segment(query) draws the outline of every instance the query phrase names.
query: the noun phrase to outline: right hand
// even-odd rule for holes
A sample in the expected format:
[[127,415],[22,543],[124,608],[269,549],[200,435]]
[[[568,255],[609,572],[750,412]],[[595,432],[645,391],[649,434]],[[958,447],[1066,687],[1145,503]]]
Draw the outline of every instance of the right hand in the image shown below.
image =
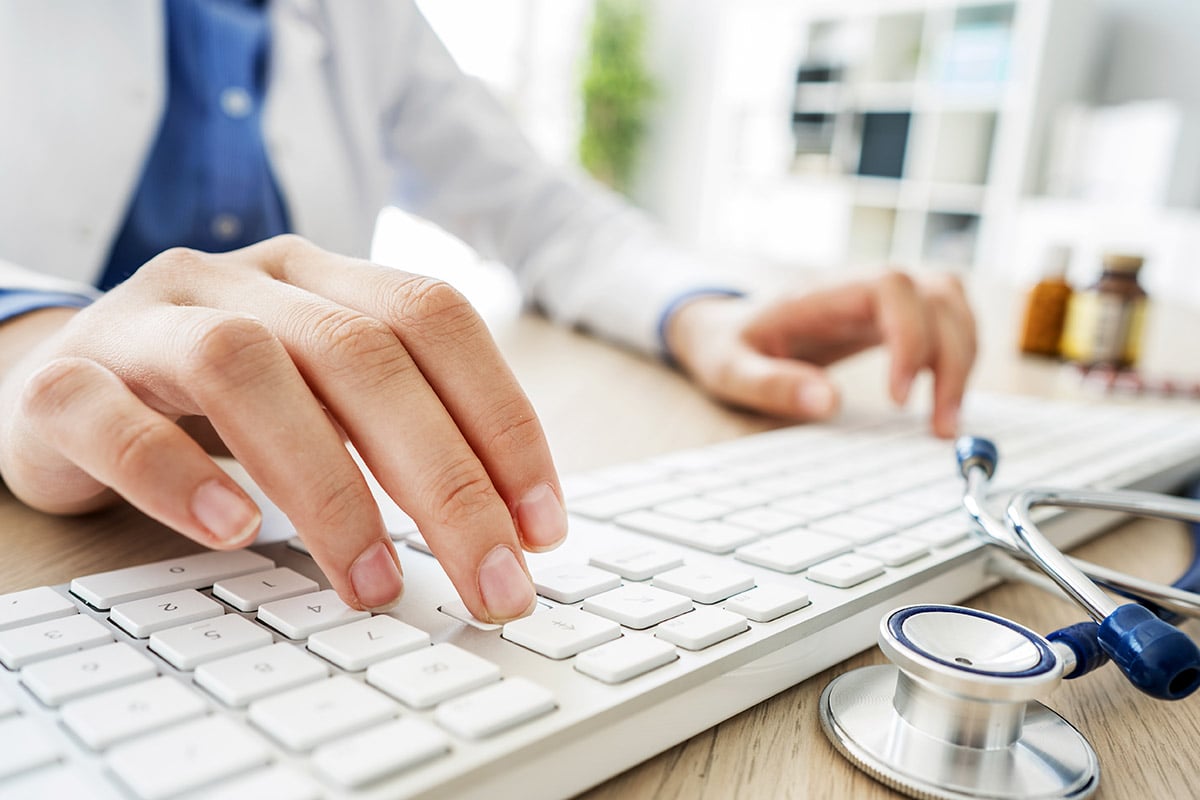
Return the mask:
[[549,550],[565,536],[567,523],[559,483],[539,421],[482,322],[462,296],[443,282],[328,253],[294,236],[283,236],[223,255],[171,249],[150,261],[124,283],[78,313],[55,311],[55,330],[3,376],[0,386],[0,473],[12,492],[29,505],[53,513],[77,513],[103,506],[118,494],[152,517],[208,547],[226,549],[249,545],[261,524],[261,512],[205,451],[175,423],[181,416],[204,416],[258,485],[285,512],[340,596],[354,608],[379,609],[392,605],[403,589],[399,561],[370,490],[343,443],[351,441],[386,491],[415,521],[472,614],[495,623],[527,614],[536,599],[521,550]]

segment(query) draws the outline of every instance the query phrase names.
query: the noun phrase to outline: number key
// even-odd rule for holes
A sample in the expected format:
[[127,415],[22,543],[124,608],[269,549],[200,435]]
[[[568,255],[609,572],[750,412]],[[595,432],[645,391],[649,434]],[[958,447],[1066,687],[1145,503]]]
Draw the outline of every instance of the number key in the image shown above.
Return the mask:
[[193,589],[187,589],[116,605],[110,612],[110,620],[137,638],[146,638],[156,631],[218,616],[224,613],[220,604]]
[[263,604],[258,610],[257,618],[291,639],[303,639],[314,633],[369,617],[369,612],[352,609],[342,601],[334,590],[330,589]]

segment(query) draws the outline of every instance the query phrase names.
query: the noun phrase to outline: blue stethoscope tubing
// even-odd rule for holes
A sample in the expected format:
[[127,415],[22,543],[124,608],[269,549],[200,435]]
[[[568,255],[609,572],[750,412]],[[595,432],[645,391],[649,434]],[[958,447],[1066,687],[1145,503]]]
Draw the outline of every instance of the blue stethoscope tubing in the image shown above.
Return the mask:
[[1032,490],[1020,493],[1009,506],[1007,523],[994,518],[985,508],[985,492],[999,460],[995,445],[985,438],[968,436],[957,440],[956,449],[960,470],[968,485],[962,503],[979,527],[981,539],[1032,561],[1069,596],[1085,608],[1093,619],[1052,632],[1044,638],[1067,648],[1075,657],[1064,678],[1079,678],[1112,660],[1136,688],[1156,698],[1173,700],[1185,698],[1200,687],[1200,647],[1171,623],[1179,620],[1179,615],[1145,600],[1118,605],[1043,537],[1030,518],[1030,510],[1037,506],[1096,507],[1155,516],[1180,518],[1189,522],[1193,548],[1193,562],[1171,587],[1188,592],[1200,591],[1200,503],[1134,492],[1102,493],[1079,490]]

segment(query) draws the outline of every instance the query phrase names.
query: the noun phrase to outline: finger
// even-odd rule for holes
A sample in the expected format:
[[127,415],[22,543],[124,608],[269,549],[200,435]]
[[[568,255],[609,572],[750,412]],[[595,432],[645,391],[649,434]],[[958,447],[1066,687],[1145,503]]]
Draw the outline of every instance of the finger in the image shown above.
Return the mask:
[[892,272],[875,282],[875,313],[882,338],[890,357],[889,390],[893,400],[900,405],[907,401],[912,382],[919,370],[929,363],[931,355],[931,341],[922,301],[911,278],[899,272]]
[[733,404],[777,416],[804,421],[813,421],[827,419],[836,413],[840,400],[837,392],[824,370],[813,365],[787,358],[779,358],[763,355],[748,347],[737,347],[729,353],[719,373],[719,379],[707,388],[718,398]]
[[[22,414],[30,423],[30,431],[57,450],[61,457],[88,474],[98,484],[94,487],[78,487],[94,495],[100,486],[109,486],[146,514],[210,548],[233,548],[248,544],[258,532],[262,514],[240,487],[178,426],[137,399],[119,378],[93,361],[80,358],[54,360],[31,377],[22,399]],[[53,511],[71,510],[46,507],[49,503],[60,504],[70,496],[56,490],[55,497],[23,496],[31,505]],[[86,499],[77,495],[68,502],[76,503]]]
[[934,402],[932,425],[935,434],[942,437],[952,437],[957,433],[959,413],[967,381],[975,357],[973,331],[972,326],[964,326],[960,315],[954,311],[949,301],[942,298],[930,300],[930,325],[934,332],[935,345],[932,366],[934,377]]
[[559,481],[542,427],[532,406],[501,355],[483,321],[459,293],[444,283],[363,262],[354,263],[355,280],[347,280],[327,263],[328,253],[321,258],[287,257],[282,262],[285,279],[388,324],[440,400],[483,465],[497,492],[511,511],[523,543],[531,550],[546,550],[558,544],[566,534],[567,520]]
[[[382,609],[395,603],[403,587],[398,560],[366,481],[282,344],[258,319],[200,305],[185,307],[165,306],[139,315],[140,337],[127,330],[120,338],[130,349],[125,362],[137,365],[136,374],[120,376],[154,398],[153,402],[177,407],[181,413],[206,415],[223,442],[262,489],[288,517],[341,598],[355,608]],[[146,329],[169,332],[158,338],[145,336]],[[197,288],[199,298],[211,289]]]

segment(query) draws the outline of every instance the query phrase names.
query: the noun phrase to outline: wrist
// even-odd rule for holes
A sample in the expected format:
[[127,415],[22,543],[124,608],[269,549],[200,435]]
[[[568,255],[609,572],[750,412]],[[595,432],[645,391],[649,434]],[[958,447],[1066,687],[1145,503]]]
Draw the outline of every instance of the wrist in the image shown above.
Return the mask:
[[691,343],[705,326],[704,320],[709,317],[707,309],[726,307],[730,302],[742,299],[745,293],[732,289],[706,288],[688,292],[675,298],[664,310],[660,318],[659,331],[660,348],[664,359],[669,363],[686,367],[686,355],[691,349]]

